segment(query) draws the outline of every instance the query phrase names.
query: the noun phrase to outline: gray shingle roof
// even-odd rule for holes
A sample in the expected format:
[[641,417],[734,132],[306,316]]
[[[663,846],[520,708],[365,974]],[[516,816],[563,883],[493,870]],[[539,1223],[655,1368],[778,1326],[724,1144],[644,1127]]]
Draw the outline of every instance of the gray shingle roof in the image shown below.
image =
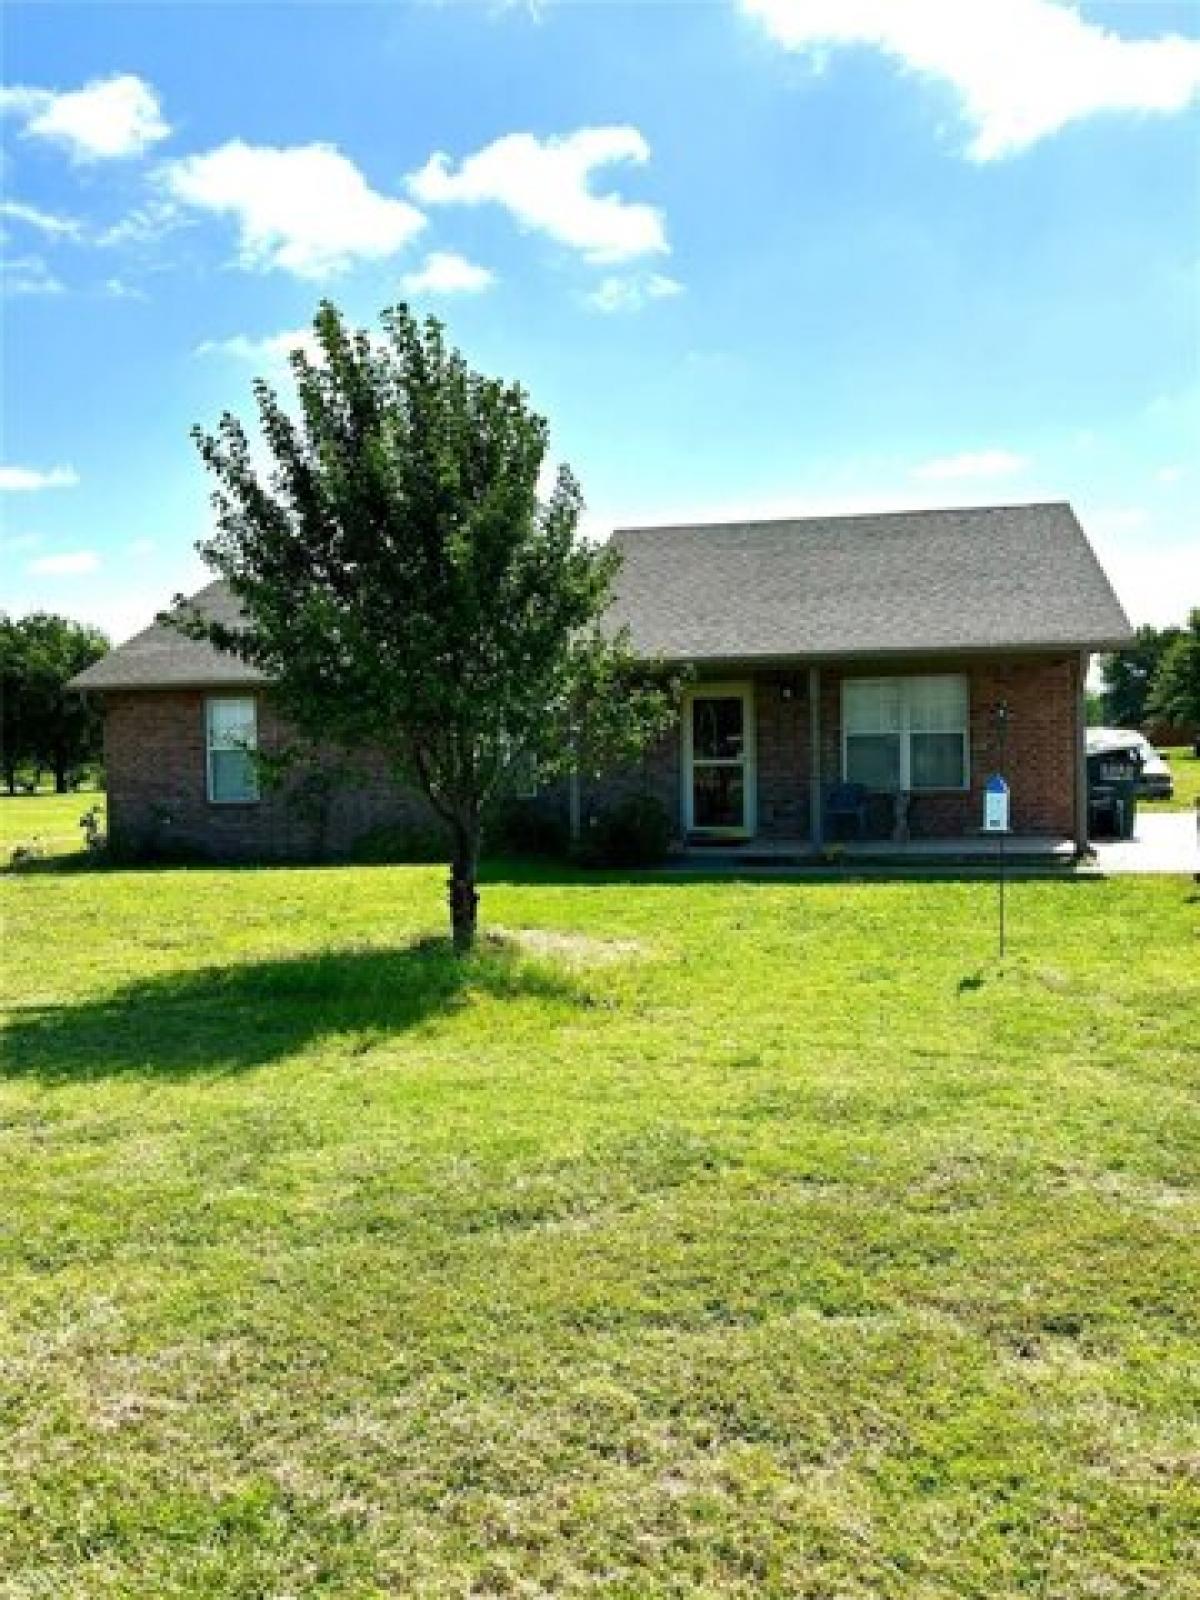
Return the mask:
[[[156,623],[122,644],[71,680],[71,688],[93,691],[128,689],[247,686],[264,681],[261,673],[235,656]],[[191,603],[199,612],[221,622],[235,624],[242,614],[239,605],[222,581],[214,581],[192,598]]]
[[[1131,627],[1069,504],[1045,504],[620,530],[613,537],[624,556],[610,621],[628,626],[638,653],[683,661],[746,661],[1053,646],[1113,648],[1132,639]],[[234,657],[155,624],[73,679],[73,687],[90,690],[251,685],[263,676]],[[228,623],[238,620],[239,607],[222,582],[214,582],[193,598],[197,608]]]
[[1133,637],[1128,621],[1070,506],[1066,502],[707,525],[624,529],[613,536],[624,557],[611,619],[629,627],[636,652],[681,661],[739,661],[1048,646],[1117,647]]

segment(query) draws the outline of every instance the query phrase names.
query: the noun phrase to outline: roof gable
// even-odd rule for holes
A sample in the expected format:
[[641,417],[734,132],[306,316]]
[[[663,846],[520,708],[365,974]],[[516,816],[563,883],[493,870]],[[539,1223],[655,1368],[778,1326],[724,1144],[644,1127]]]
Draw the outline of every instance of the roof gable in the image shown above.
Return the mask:
[[[157,622],[125,642],[71,680],[70,688],[92,691],[126,689],[225,687],[250,686],[264,681],[264,674],[232,654],[191,638],[176,629]],[[234,625],[242,616],[241,608],[223,581],[215,581],[200,591],[188,603],[210,619]]]
[[1051,647],[1112,647],[1132,637],[1128,621],[1069,504],[1041,504],[620,530],[613,536],[623,559],[610,621],[629,628],[634,648],[641,655],[699,661],[842,657],[898,653]]
[[[612,538],[624,557],[607,623],[628,628],[638,654],[681,661],[742,661],[1058,647],[1112,649],[1133,639],[1131,627],[1071,508],[1066,502],[1026,505],[618,530]],[[155,623],[73,679],[72,687],[91,690],[250,686],[264,681],[263,674],[228,653]],[[191,602],[199,611],[227,623],[237,623],[241,608],[222,581],[203,589]]]

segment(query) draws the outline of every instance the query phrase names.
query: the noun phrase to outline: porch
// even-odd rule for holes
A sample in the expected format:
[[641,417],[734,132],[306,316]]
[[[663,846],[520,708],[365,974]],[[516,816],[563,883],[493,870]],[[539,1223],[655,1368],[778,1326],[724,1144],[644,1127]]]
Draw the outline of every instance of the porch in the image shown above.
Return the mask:
[[992,772],[1004,771],[1013,793],[1011,829],[1004,847],[1009,858],[1046,863],[1070,858],[1085,843],[1081,694],[1087,667],[1079,655],[1064,653],[932,659],[916,656],[880,662],[852,661],[752,669],[718,678],[701,673],[687,692],[674,770],[674,796],[664,784],[663,800],[677,816],[686,856],[770,862],[828,856],[895,862],[907,860],[987,861],[1000,852],[999,839],[982,835],[984,789]]
[[996,866],[1002,854],[1008,866],[1071,869],[1077,862],[1077,843],[1068,837],[1037,835],[1008,835],[1002,842],[997,836],[963,835],[950,837],[922,838],[899,842],[888,839],[839,841],[822,847],[805,838],[760,838],[742,841],[720,840],[687,842],[673,860],[678,867],[702,870],[706,865],[723,870],[811,867],[836,861],[895,867],[912,866]]

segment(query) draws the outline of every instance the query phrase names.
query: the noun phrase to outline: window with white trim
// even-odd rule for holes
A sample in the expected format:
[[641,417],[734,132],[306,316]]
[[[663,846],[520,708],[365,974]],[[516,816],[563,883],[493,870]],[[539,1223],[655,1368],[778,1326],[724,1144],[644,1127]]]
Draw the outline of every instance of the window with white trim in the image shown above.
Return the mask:
[[247,697],[210,697],[206,703],[206,740],[208,797],[210,802],[221,804],[255,802],[259,797],[258,773],[254,753],[257,748],[257,719],[255,698]]
[[941,675],[842,680],[843,778],[876,791],[917,790],[961,790],[969,787],[969,690],[966,675]]

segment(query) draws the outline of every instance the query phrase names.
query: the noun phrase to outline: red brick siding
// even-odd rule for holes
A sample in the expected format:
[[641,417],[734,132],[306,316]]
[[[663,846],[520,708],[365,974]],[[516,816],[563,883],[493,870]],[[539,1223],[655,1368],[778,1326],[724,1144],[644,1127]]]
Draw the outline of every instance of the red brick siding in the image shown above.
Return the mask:
[[[581,812],[585,824],[588,817],[616,804],[630,795],[650,794],[657,798],[672,819],[678,823],[681,801],[681,746],[679,729],[677,725],[661,740],[644,753],[641,760],[632,766],[616,770],[597,778],[585,778],[580,785]],[[566,785],[560,785],[553,796],[554,803],[565,812],[567,801]]]
[[[343,854],[363,835],[381,824],[427,826],[433,821],[421,797],[393,782],[378,761],[356,758],[359,780],[337,788],[323,827],[299,808],[292,793],[265,788],[261,800],[253,805],[211,805],[206,797],[205,694],[197,690],[113,693],[106,698],[106,751],[110,823],[115,838],[143,848],[182,847],[226,858],[281,859]],[[903,666],[822,667],[822,781],[836,782],[841,770],[841,682],[848,675],[960,671],[968,674],[971,712],[971,785],[969,791],[915,796],[909,821],[915,837],[969,834],[980,828],[983,784],[998,762],[989,712],[999,698],[1007,699],[1011,711],[1006,765],[1012,791],[1012,826],[1019,833],[1074,834],[1076,697],[1080,667],[1077,655],[982,660],[906,662]],[[809,835],[809,705],[807,671],[755,673],[758,832],[766,837],[805,838]],[[635,766],[580,785],[583,818],[631,793],[653,793],[681,831],[682,759],[678,726]],[[259,696],[259,738],[263,750],[277,749],[287,738],[266,697]],[[886,831],[891,807],[882,799],[874,806],[877,830]],[[543,800],[566,813],[567,799],[564,785]]]
[[793,839],[807,837],[809,827],[809,709],[806,673],[792,674],[757,674],[755,680],[757,783],[757,831],[761,836]]
[[[990,712],[996,701],[1004,697],[1011,708],[1006,765],[1012,792],[1012,825],[1016,832],[1070,837],[1074,834],[1076,693],[1080,668],[1077,656],[912,660],[901,665],[873,663],[850,668],[826,665],[821,668],[821,778],[825,786],[841,777],[841,683],[847,676],[963,672],[969,680],[971,779],[969,791],[918,794],[912,801],[909,824],[914,838],[972,834],[981,826],[983,785],[998,763]],[[810,767],[808,669],[791,671],[730,673],[728,682],[752,678],[755,693],[757,764],[757,833],[764,837],[807,838],[810,832]],[[682,832],[682,756],[678,728],[639,766],[582,786],[584,817],[634,791],[656,794]],[[891,801],[881,795],[872,804],[872,823],[880,835],[890,831]]]
[[[205,692],[199,691],[114,692],[105,697],[105,749],[109,826],[114,842],[135,850],[187,850],[225,859],[300,859],[346,853],[360,837],[379,825],[429,825],[431,818],[422,798],[391,780],[378,759],[355,757],[360,780],[337,789],[322,820],[300,801],[295,780],[276,788],[264,785],[260,801],[246,804],[211,804],[207,796]],[[269,698],[258,695],[259,748],[267,752],[280,750],[288,741],[287,730],[271,708]]]
[[971,784],[968,791],[919,793],[913,799],[909,821],[914,837],[972,834],[981,827],[984,784],[999,762],[991,710],[1001,698],[1007,701],[1010,712],[1005,765],[1011,791],[1011,826],[1016,833],[1073,836],[1075,829],[1075,733],[1079,660],[1074,654],[1055,657],[1016,657],[993,660],[907,662],[902,669],[875,664],[851,669],[822,669],[822,772],[828,782],[841,774],[841,683],[848,676],[884,676],[891,672],[964,672],[969,679]]

